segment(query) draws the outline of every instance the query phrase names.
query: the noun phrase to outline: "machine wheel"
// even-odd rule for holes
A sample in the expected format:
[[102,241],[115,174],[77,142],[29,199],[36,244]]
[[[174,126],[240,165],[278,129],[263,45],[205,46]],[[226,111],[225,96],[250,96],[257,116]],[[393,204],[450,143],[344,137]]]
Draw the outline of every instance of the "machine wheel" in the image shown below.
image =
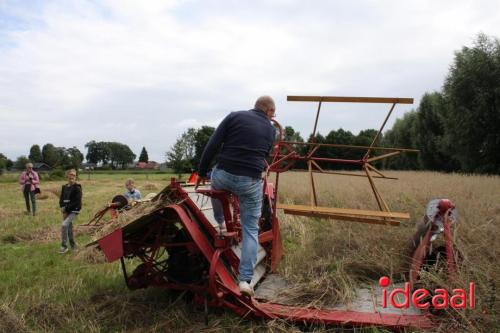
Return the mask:
[[[196,284],[202,282],[205,273],[208,269],[207,261],[199,254],[190,253],[188,249],[184,247],[174,247],[169,249],[168,248],[167,271],[167,276],[169,280],[177,283]],[[180,229],[174,238],[174,243],[181,243],[190,241],[184,229]]]

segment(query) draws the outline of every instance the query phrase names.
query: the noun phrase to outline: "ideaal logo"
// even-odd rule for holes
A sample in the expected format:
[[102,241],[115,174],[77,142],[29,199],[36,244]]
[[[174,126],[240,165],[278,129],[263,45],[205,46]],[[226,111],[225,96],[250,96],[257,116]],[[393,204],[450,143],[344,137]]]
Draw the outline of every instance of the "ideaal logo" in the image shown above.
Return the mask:
[[[379,284],[382,288],[382,307],[387,309],[387,298],[394,309],[395,308],[410,308],[410,300],[414,307],[421,309],[426,309],[431,306],[436,309],[445,309],[451,306],[453,309],[467,308],[467,297],[469,301],[468,307],[472,309],[475,308],[475,283],[470,281],[468,293],[463,289],[453,289],[451,296],[446,289],[435,289],[431,300],[429,301],[431,294],[427,289],[417,289],[410,293],[410,283],[406,282],[403,288],[395,288],[388,294],[386,287],[390,286],[390,279],[384,276],[379,279]],[[397,303],[395,299],[398,294],[402,295],[405,300],[401,303]]]

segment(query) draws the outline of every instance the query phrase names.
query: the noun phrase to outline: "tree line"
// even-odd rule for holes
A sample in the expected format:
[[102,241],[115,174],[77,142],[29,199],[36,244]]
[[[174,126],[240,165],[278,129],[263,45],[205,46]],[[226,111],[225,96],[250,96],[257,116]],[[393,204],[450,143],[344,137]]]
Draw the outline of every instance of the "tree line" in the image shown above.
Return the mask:
[[93,140],[89,142],[84,146],[87,148],[87,153],[86,158],[89,163],[93,163],[97,164],[100,163],[104,166],[109,166],[112,168],[125,168],[127,164],[134,162],[136,156],[129,147],[128,145],[117,142],[97,142]]
[[391,161],[386,167],[401,169],[418,169],[496,174],[500,174],[500,44],[498,39],[480,33],[471,47],[464,47],[455,53],[454,60],[445,79],[441,91],[427,93],[423,96],[417,109],[408,113],[402,118],[397,120],[392,129],[385,133],[384,144],[388,145],[408,147],[420,149],[421,153],[417,155],[408,155]]
[[[37,144],[32,145],[27,156],[25,155],[19,156],[16,161],[12,161],[3,154],[0,153],[0,172],[7,168],[24,169],[27,162],[36,163],[44,163],[53,169],[59,169],[80,168],[84,158],[83,153],[76,147],[67,148],[65,147],[57,147],[49,142],[41,147]],[[103,167],[115,168],[125,168],[129,163],[133,163],[136,157],[128,145],[117,142],[97,142],[93,140],[84,145],[87,149],[87,153],[85,157],[88,163],[98,164]],[[147,163],[149,159],[147,151],[143,146],[138,161]]]
[[[397,157],[377,162],[376,167],[388,169],[451,171],[500,174],[500,45],[498,39],[479,34],[471,47],[464,46],[461,50],[456,52],[441,91],[425,93],[416,109],[406,113],[402,118],[397,119],[393,127],[380,136],[376,145],[384,147],[415,148],[421,153],[404,153]],[[190,128],[182,134],[166,155],[169,166],[177,172],[188,172],[197,168],[204,147],[214,130],[212,127],[204,126],[199,129]],[[313,138],[310,134],[307,142],[328,143],[365,146],[370,145],[377,131],[373,129],[362,130],[357,135],[341,128],[331,131],[325,136],[319,133]],[[316,156],[344,159],[361,159],[366,151],[343,148],[325,148],[318,149]],[[284,130],[285,141],[305,142],[302,136],[289,125]],[[329,169],[350,169],[349,165],[344,165],[323,163],[322,167]],[[294,147],[299,153],[304,153],[308,148],[302,144]],[[296,163],[294,167],[302,169],[306,167],[304,163]]]
[[14,162],[8,159],[2,154],[0,154],[0,169],[3,169],[2,166],[7,169],[13,167],[17,169],[24,169],[27,162],[36,163],[44,163],[48,165],[52,168],[58,168],[65,169],[78,167],[84,159],[84,157],[80,150],[76,147],[72,147],[68,148],[64,147],[57,147],[50,143],[47,143],[40,148],[39,144],[35,144],[30,147],[28,156],[24,155],[19,156]]
[[[108,166],[114,169],[120,168],[124,169],[129,164],[133,163],[136,157],[128,145],[117,142],[97,142],[93,140],[84,145],[87,149],[86,160],[90,163],[99,164],[105,167]],[[143,162],[147,163],[149,159],[147,151],[145,147],[143,147],[140,153],[138,162]]]

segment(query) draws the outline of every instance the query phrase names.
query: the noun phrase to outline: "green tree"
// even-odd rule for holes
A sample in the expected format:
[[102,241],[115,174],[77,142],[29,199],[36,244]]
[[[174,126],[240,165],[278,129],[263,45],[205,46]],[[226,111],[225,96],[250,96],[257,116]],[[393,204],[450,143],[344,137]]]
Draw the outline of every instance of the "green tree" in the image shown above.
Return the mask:
[[[362,153],[359,151],[347,148],[333,147],[320,148],[325,152],[321,155],[328,158],[343,159],[358,159],[361,157]],[[352,132],[344,130],[341,128],[337,130],[331,130],[325,138],[325,143],[329,144],[333,144],[352,145],[355,137]],[[326,166],[329,169],[355,169],[356,167],[352,165],[347,164],[331,163],[327,163]]]
[[[412,148],[416,148],[414,137],[416,136],[416,125],[417,111],[409,111],[402,118],[396,119],[396,121],[392,128],[385,133],[382,142],[382,146],[389,147]],[[408,153],[389,159],[385,160],[384,167],[388,168],[404,170],[413,170],[420,169],[420,166],[417,155]]]
[[0,154],[0,175],[4,173],[5,169],[7,168],[7,160],[8,160],[6,156],[1,153]]
[[119,153],[117,158],[116,159],[117,163],[121,166],[122,170],[126,168],[127,164],[133,163],[136,158],[136,156],[127,144],[120,144],[119,147]]
[[116,168],[121,167],[122,169],[125,168],[128,163],[132,163],[136,157],[136,156],[129,147],[128,145],[117,142],[106,142],[105,144],[108,148],[110,153],[109,155],[109,159],[112,167]]
[[307,142],[322,143],[327,143],[324,141],[326,141],[325,137],[321,134],[320,133],[316,133],[315,137],[314,135],[314,138],[312,134],[310,134]]
[[195,154],[196,136],[196,131],[194,128],[190,128],[180,136],[173,146],[170,151],[166,153],[166,157],[168,166],[174,170],[174,172],[178,173],[180,178],[180,174],[184,172],[190,172],[193,167],[193,162]]
[[104,142],[97,142],[93,140],[85,144],[85,148],[87,148],[86,160],[90,163],[96,164],[101,163],[105,166],[108,162],[110,157],[111,152],[109,146]]
[[84,157],[80,150],[76,147],[72,147],[71,148],[67,148],[64,152],[66,164],[63,167],[66,169],[70,168],[74,168],[79,169],[84,158]]
[[291,126],[286,126],[283,131],[284,133],[284,140],[287,141],[300,142],[304,142],[303,138],[301,137],[300,132],[296,132]]
[[192,167],[193,165],[193,160],[195,156],[196,142],[196,138],[197,130],[193,128],[189,128],[187,131],[182,134],[181,139],[183,141],[183,145],[185,150],[185,155],[186,161],[187,159]]
[[[304,140],[299,132],[294,130],[292,126],[286,126],[283,130],[284,141],[297,142],[304,142]],[[298,154],[303,155],[310,149],[310,146],[298,144],[291,144],[291,148],[295,150]],[[296,161],[293,166],[293,169],[306,169],[308,164],[304,161]],[[287,154],[291,152],[287,148],[283,148],[281,151],[282,154]]]
[[448,110],[445,122],[447,131],[446,140],[447,148],[459,163],[462,170],[468,172],[500,173],[500,47],[499,40],[480,33],[472,47],[463,47],[461,51],[455,53],[455,58],[445,82],[443,92],[448,105]]
[[[358,135],[353,138],[353,145],[366,146],[370,146],[373,140],[378,132],[378,130],[372,129],[368,129],[364,130],[361,130],[358,134]],[[379,146],[383,139],[383,135],[381,134],[378,138],[377,142],[373,145],[375,146]],[[363,151],[364,155],[365,151]]]
[[66,148],[64,147],[56,147],[56,149],[58,156],[58,160],[57,165],[54,165],[54,167],[60,167],[64,169],[69,165],[71,164],[71,162],[69,157],[66,151]]
[[109,149],[109,162],[112,168],[115,169],[117,168],[118,160],[120,157],[120,144],[116,142],[104,142],[105,146]]
[[42,156],[43,162],[52,167],[57,167],[59,163],[60,159],[60,153],[56,147],[52,144],[50,143],[46,143],[42,148]]
[[418,155],[421,168],[425,169],[450,171],[459,167],[447,150],[444,142],[445,138],[446,126],[445,122],[446,116],[446,102],[442,94],[438,92],[424,94],[420,102],[416,115],[414,145],[421,151]]
[[[326,139],[325,138],[322,134],[318,133],[313,137],[312,133],[311,133],[308,138],[307,142],[310,143],[326,143]],[[326,157],[328,152],[325,149],[319,148],[314,155],[316,157]],[[306,162],[300,162],[295,164],[295,168],[300,169],[307,169],[308,167]],[[300,152],[304,155],[308,153],[312,148],[312,146],[310,145],[305,145],[302,152]],[[325,168],[328,167],[323,163],[317,163],[321,166]]]
[[87,151],[86,158],[88,162],[97,164],[101,162],[103,166],[110,164],[112,168],[119,168],[117,167],[125,168],[128,163],[132,163],[136,157],[128,145],[122,143],[116,142],[97,142],[93,140],[85,144]]
[[213,133],[214,133],[215,129],[214,127],[206,126],[202,126],[201,128],[196,131],[195,138],[195,151],[192,164],[194,169],[197,169],[203,153],[204,149]]
[[12,170],[10,169],[14,166],[14,162],[11,160],[7,158],[5,163],[6,165],[6,169],[8,170]]
[[[354,137],[353,141],[353,145],[362,146],[370,146],[375,138],[379,130],[373,129],[367,129],[365,130],[361,130],[358,135]],[[360,159],[363,158],[367,151],[366,149],[355,149],[355,156]],[[377,141],[374,144],[375,147],[380,147],[384,139],[382,132],[378,137]],[[372,157],[383,154],[385,152],[378,150],[371,150],[370,157]],[[376,161],[371,164],[378,168],[383,167],[383,161]]]
[[19,156],[14,163],[14,165],[15,169],[20,170],[25,169],[27,163],[31,162],[30,161],[26,156],[22,155],[23,156]]
[[143,147],[140,154],[139,159],[138,161],[141,162],[148,163],[149,159],[147,151],[145,147]]
[[191,168],[191,163],[187,158],[186,160],[184,143],[179,139],[173,146],[170,151],[166,153],[167,165],[174,170],[174,172],[178,174],[178,177],[181,178],[181,174],[185,172],[189,172]]
[[34,163],[36,163],[43,162],[43,159],[41,150],[39,145],[36,144],[31,146],[30,151],[28,158]]

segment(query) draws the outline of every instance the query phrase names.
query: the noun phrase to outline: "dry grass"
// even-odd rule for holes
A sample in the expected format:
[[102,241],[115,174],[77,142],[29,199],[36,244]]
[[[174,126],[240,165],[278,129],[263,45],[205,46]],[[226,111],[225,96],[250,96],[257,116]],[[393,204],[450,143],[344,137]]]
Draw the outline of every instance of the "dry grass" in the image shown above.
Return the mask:
[[[458,223],[455,229],[455,243],[464,258],[453,286],[463,287],[473,280],[476,284],[477,309],[451,313],[441,329],[442,332],[495,332],[500,325],[499,305],[500,267],[498,258],[500,246],[500,177],[473,176],[424,172],[388,172],[390,176],[400,176],[400,181],[380,180],[376,181],[393,211],[409,211],[412,221],[398,227],[390,227],[349,222],[321,220],[279,214],[286,253],[279,271],[296,286],[283,296],[294,303],[324,306],[339,302],[346,303],[353,298],[353,288],[388,274],[393,280],[401,280],[407,267],[406,245],[423,213],[427,203],[431,198],[448,197],[457,204]],[[61,182],[42,183],[42,192],[49,194],[49,198],[39,203],[37,217],[24,216],[24,200],[16,183],[0,185],[0,219],[1,227],[0,288],[0,332],[34,331],[39,332],[59,332],[63,331],[96,332],[297,332],[305,330],[281,321],[265,322],[241,318],[228,311],[211,311],[209,326],[204,325],[203,311],[194,308],[189,301],[156,289],[130,291],[125,288],[119,265],[102,264],[102,255],[93,249],[80,248],[76,253],[63,256],[57,254],[61,219],[57,201]],[[317,176],[320,205],[341,207],[377,209],[366,179],[336,176]],[[122,192],[125,175],[120,179],[104,179],[82,180],[84,192],[84,207],[76,224],[85,223],[116,194]],[[280,177],[280,203],[309,203],[307,175],[289,172]],[[424,275],[422,281],[426,286],[439,285],[451,288],[438,268]],[[76,227],[77,243],[82,244],[89,240],[92,229]],[[306,327],[308,332],[326,332],[324,327]],[[154,183],[159,189],[168,184],[168,179]],[[383,332],[374,328],[369,332]]]
[[0,207],[0,219],[4,220],[9,219],[11,219],[19,215],[19,210],[10,208],[2,207]]
[[14,310],[12,310],[10,306],[4,304],[0,306],[0,332],[5,332],[18,333],[29,332],[25,325],[24,320],[18,316]]
[[105,263],[106,261],[105,257],[102,251],[101,251],[96,247],[92,246],[94,247],[85,247],[78,249],[77,254],[73,258],[77,261],[85,262],[91,264],[98,264]]
[[[33,231],[19,231],[13,234],[7,235],[2,238],[4,243],[16,243],[21,242],[42,243],[44,244],[59,241],[61,238],[61,226],[46,226],[44,227],[40,227]],[[74,232],[74,236],[77,237],[80,235],[93,234],[93,230],[87,227],[75,225],[73,228]]]
[[44,188],[46,187],[41,187],[41,191],[44,192],[52,193],[54,195],[58,198],[60,197],[61,189],[61,187],[59,187],[51,186],[51,187]]
[[[439,269],[425,275],[422,282],[429,288],[433,289],[438,285],[451,289],[468,287],[469,281],[476,282],[477,309],[453,313],[452,325],[463,328],[467,331],[478,332],[496,327],[500,311],[498,291],[500,284],[500,267],[498,257],[500,250],[498,238],[500,234],[500,177],[470,176],[424,172],[389,172],[391,176],[400,177],[399,181],[380,180],[376,183],[393,211],[408,211],[412,217],[410,222],[398,227],[371,225],[352,222],[330,221],[282,215],[281,219],[286,249],[286,256],[280,268],[282,274],[299,287],[283,295],[303,304],[325,305],[348,301],[353,297],[352,289],[387,274],[393,282],[403,280],[408,269],[407,244],[414,231],[414,227],[425,212],[426,203],[433,198],[449,198],[457,204],[458,224],[454,231],[455,245],[463,257],[455,283],[448,283]],[[365,178],[318,175],[315,180],[319,195],[319,205],[326,206],[368,209],[376,209],[376,203]],[[305,174],[287,173],[280,180],[280,202],[303,204],[309,201],[307,193],[309,184]]]
[[158,186],[152,183],[148,183],[144,185],[143,184],[142,188],[147,191],[154,191],[158,190]]
[[45,193],[39,193],[41,194],[37,194],[36,197],[37,200],[46,200],[50,197],[49,194]]
[[54,226],[49,227],[45,227],[39,228],[34,231],[20,231],[14,234],[17,241],[22,242],[48,243],[53,242],[61,238],[61,234],[60,227]]
[[[279,320],[268,323],[263,321],[250,322],[240,317],[210,314],[208,326],[204,322],[204,315],[200,308],[187,298],[185,293],[170,294],[162,293],[156,293],[152,290],[138,290],[121,294],[99,293],[95,294],[85,301],[73,303],[66,307],[61,305],[42,302],[34,304],[27,309],[26,314],[43,332],[57,332],[66,331],[71,322],[78,318],[74,318],[74,313],[85,313],[92,319],[84,324],[85,332],[102,332],[100,326],[112,327],[109,331],[137,333],[150,332],[214,333],[223,332],[267,332],[271,333],[286,332],[301,332],[297,328]],[[321,330],[315,329],[310,332],[318,332]]]

